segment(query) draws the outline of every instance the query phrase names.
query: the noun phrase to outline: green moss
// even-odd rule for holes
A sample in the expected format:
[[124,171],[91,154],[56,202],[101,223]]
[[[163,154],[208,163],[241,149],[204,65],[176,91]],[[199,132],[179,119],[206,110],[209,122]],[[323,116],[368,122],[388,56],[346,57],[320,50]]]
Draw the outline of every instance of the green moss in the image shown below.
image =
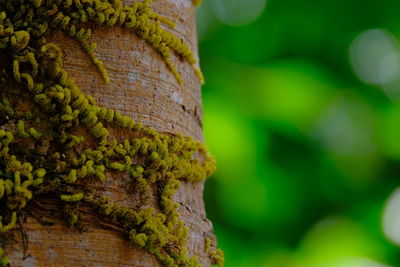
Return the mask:
[[224,254],[222,250],[221,249],[217,249],[212,251],[209,253],[210,259],[211,257],[212,262],[220,267],[224,266],[224,260],[225,262],[224,255]]
[[191,1],[195,4],[193,5],[200,6],[202,2],[202,0],[193,0]]
[[[72,226],[79,223],[79,203],[85,203],[124,228],[133,245],[147,250],[167,266],[201,266],[196,258],[187,256],[186,243],[188,232],[177,210],[178,204],[173,201],[173,197],[182,180],[195,182],[204,180],[215,170],[215,164],[203,144],[186,137],[161,134],[150,128],[144,128],[138,123],[116,111],[98,106],[91,96],[84,95],[63,67],[63,52],[57,45],[46,40],[46,36],[61,30],[79,42],[107,83],[110,80],[103,64],[95,55],[96,44],[90,42],[92,31],[87,25],[117,26],[129,29],[159,52],[178,81],[182,81],[170,59],[172,51],[190,63],[201,81],[203,76],[195,66],[195,58],[189,47],[162,26],[174,27],[174,23],[152,11],[150,7],[151,1],[135,2],[130,6],[124,6],[120,0],[22,0],[16,1],[0,0],[0,53],[6,54],[8,59],[0,69],[1,88],[0,95],[0,232],[8,232],[15,226],[18,216],[34,197],[40,200],[41,195],[50,194],[60,199],[65,205],[65,213],[68,223]],[[92,184],[104,182],[109,172],[123,172],[128,174],[140,199],[140,208],[124,207],[93,191]],[[135,137],[123,140],[110,139],[108,127],[118,127],[130,130]],[[156,200],[160,210],[148,208],[149,188],[157,188]],[[220,263],[221,256],[218,251],[209,256]],[[0,249],[0,266],[8,263]],[[28,107],[28,111],[18,110],[22,106]],[[91,135],[89,142],[83,137]]]
[[5,265],[9,264],[9,260],[8,258],[4,256],[4,252],[2,248],[0,248],[0,266],[7,266]]
[[75,193],[77,194],[69,195],[61,195],[60,197],[62,201],[69,202],[76,202],[80,201],[84,197],[83,193]]
[[205,237],[204,251],[205,253],[209,253],[209,252],[211,248],[211,239],[207,237],[206,239]]
[[17,214],[16,212],[12,212],[11,218],[9,223],[4,225],[3,224],[3,218],[4,217],[0,216],[0,233],[2,232],[6,232],[12,229],[16,224],[17,218]]

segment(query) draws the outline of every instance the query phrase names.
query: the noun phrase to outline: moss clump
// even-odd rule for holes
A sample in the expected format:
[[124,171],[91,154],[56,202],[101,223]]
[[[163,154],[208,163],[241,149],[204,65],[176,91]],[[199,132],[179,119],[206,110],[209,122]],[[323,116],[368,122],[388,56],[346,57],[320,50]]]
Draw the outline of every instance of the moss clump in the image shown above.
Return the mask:
[[191,1],[195,4],[193,5],[200,6],[202,2],[202,0],[193,0]]
[[224,262],[225,260],[223,251],[220,249],[212,249],[212,242],[210,238],[206,237],[204,241],[204,252],[208,254],[209,258],[210,258],[212,263],[218,265],[219,267],[223,267],[224,266]]
[[210,250],[209,256],[214,264],[218,265],[219,267],[223,267],[224,265],[225,260],[223,251],[220,249],[216,249],[211,251]]
[[3,249],[1,247],[0,249],[0,266],[7,266],[5,265],[9,264],[9,259],[3,255],[4,253]]
[[[80,43],[107,82],[109,78],[103,64],[94,53],[96,45],[90,42],[92,30],[86,27],[88,23],[106,26],[117,26],[130,29],[159,52],[179,82],[180,76],[170,60],[171,53],[175,52],[194,66],[195,58],[187,45],[160,25],[174,26],[172,22],[153,12],[150,7],[151,1],[136,2],[129,6],[124,6],[120,0],[0,0],[0,55],[6,55],[6,60],[0,64],[0,233],[7,232],[15,226],[18,216],[27,206],[32,199],[38,199],[45,194],[51,194],[65,203],[65,212],[71,226],[79,221],[78,205],[84,203],[123,227],[133,244],[150,252],[167,266],[201,266],[196,258],[187,256],[186,243],[188,232],[177,211],[178,204],[173,201],[173,196],[182,180],[195,182],[204,180],[214,171],[215,165],[203,144],[186,137],[161,134],[136,122],[116,111],[99,106],[91,96],[84,95],[63,67],[63,53],[57,44],[48,42],[45,37],[56,31],[63,31]],[[128,174],[135,189],[135,193],[140,195],[139,208],[128,208],[113,202],[92,189],[93,184],[105,181],[109,172],[122,172]],[[131,131],[132,138],[120,140],[110,138],[109,127],[119,127]],[[146,208],[150,188],[156,188],[158,209]],[[0,266],[8,263],[0,249]],[[200,71],[195,67],[196,74],[202,79]]]
[[67,202],[77,202],[83,199],[84,195],[83,193],[75,193],[77,194],[67,195],[61,195],[60,197],[62,201]]

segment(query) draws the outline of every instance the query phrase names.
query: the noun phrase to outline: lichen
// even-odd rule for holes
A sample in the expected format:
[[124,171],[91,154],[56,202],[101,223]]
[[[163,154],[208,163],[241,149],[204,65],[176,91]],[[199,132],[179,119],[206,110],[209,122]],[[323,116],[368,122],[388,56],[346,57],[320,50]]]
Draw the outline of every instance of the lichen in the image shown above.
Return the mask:
[[[196,65],[195,57],[188,46],[162,26],[174,27],[174,23],[156,13],[150,8],[151,0],[144,0],[125,7],[120,0],[0,0],[0,54],[7,58],[0,65],[0,233],[8,232],[15,227],[19,215],[28,207],[33,198],[39,200],[42,195],[51,195],[65,205],[64,212],[69,224],[73,226],[79,223],[79,203],[89,205],[101,215],[122,226],[133,245],[147,250],[167,266],[201,266],[196,257],[187,256],[186,241],[189,232],[177,212],[179,204],[172,200],[182,181],[198,182],[207,178],[215,170],[215,163],[202,143],[180,135],[161,134],[150,128],[145,128],[139,123],[117,111],[99,106],[92,97],[83,93],[63,67],[63,52],[57,44],[49,42],[46,38],[54,32],[62,31],[79,42],[101,74],[105,82],[109,82],[107,71],[95,53],[96,44],[90,42],[93,30],[87,25],[117,26],[129,29],[159,52],[178,81],[183,81],[171,61],[171,52],[179,55],[190,63],[201,80],[202,76]],[[128,174],[135,189],[134,193],[140,196],[140,206],[136,208],[122,206],[93,190],[93,184],[104,182],[113,171]],[[109,130],[114,127],[124,128],[132,133],[133,138],[121,139],[111,138]],[[151,208],[147,204],[150,188],[156,188],[156,198],[159,209]],[[0,266],[9,263],[0,248]]]

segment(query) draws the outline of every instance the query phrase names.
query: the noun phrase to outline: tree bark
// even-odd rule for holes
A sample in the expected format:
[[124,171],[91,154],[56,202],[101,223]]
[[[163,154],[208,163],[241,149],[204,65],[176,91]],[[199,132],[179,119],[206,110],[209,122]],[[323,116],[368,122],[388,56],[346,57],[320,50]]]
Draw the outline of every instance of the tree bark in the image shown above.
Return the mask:
[[[114,109],[160,132],[176,134],[180,133],[198,140],[203,140],[202,131],[202,110],[199,80],[189,63],[175,56],[172,60],[184,81],[180,86],[158,52],[141,39],[128,30],[117,27],[101,27],[95,26],[92,40],[98,44],[95,54],[103,61],[111,80],[110,84],[105,84],[89,57],[80,47],[78,43],[61,32],[55,34],[48,38],[59,45],[65,53],[64,62],[65,69],[81,88],[82,92],[93,96],[99,105]],[[107,224],[105,219],[87,210],[87,223],[84,229],[69,228],[61,217],[62,206],[57,199],[44,199],[30,205],[30,212],[20,222],[20,231],[14,230],[13,239],[8,242],[7,253],[13,266],[162,266],[152,255],[143,250],[133,247],[121,232],[103,226]],[[203,183],[193,183],[183,182],[174,200],[180,204],[179,211],[183,220],[190,230],[187,247],[190,256],[195,255],[203,266],[211,266],[211,261],[205,250],[205,238],[210,238],[215,247],[211,224],[206,218],[202,195],[203,191]],[[195,27],[195,8],[191,0],[154,0],[151,7],[158,13],[168,18],[177,24],[176,28],[171,30],[197,53],[197,43]],[[129,178],[122,174],[113,174],[102,186],[96,189],[120,204],[133,207],[136,203],[135,194],[126,190]],[[111,137],[119,138],[126,137],[129,132],[116,128],[111,130]],[[126,0],[123,4],[129,4],[134,1]]]

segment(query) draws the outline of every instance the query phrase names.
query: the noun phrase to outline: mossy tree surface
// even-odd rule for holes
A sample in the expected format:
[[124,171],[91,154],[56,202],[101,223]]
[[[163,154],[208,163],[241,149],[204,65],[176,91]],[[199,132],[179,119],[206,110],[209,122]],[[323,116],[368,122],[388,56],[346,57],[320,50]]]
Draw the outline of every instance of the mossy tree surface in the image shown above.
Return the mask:
[[[28,24],[14,25],[16,29],[1,32],[3,45],[0,55],[2,74],[1,94],[2,124],[0,130],[2,146],[2,180],[10,184],[0,187],[10,191],[2,194],[2,204],[7,206],[2,210],[1,245],[13,266],[120,266],[186,266],[209,265],[218,258],[210,222],[206,219],[202,197],[203,180],[213,170],[212,162],[200,143],[173,135],[179,133],[202,141],[200,85],[201,78],[195,63],[196,40],[193,2],[188,0],[160,0],[150,3],[155,15],[151,18],[160,31],[170,31],[185,47],[172,45],[168,51],[154,38],[148,38],[145,32],[135,32],[129,27],[97,25],[95,21],[76,24],[76,28],[94,29],[87,42],[77,41],[68,24],[69,30],[55,29],[46,34],[46,44],[54,43],[58,48],[38,42],[29,49],[31,38],[21,29]],[[48,1],[26,0],[28,7],[45,5],[52,2],[58,2],[66,6],[82,3],[102,10],[102,1]],[[81,108],[76,87],[84,94],[90,109]],[[29,17],[32,12],[29,8],[13,15],[15,21],[21,15]],[[139,123],[128,122],[128,117],[156,130],[141,130]],[[63,72],[51,68],[53,63],[62,60]],[[0,5],[15,4],[20,1],[1,0]],[[41,54],[32,59],[31,52],[39,48]],[[70,109],[66,97],[68,90],[72,92]],[[138,2],[126,0],[122,4],[129,6]],[[102,158],[93,153],[103,148]],[[93,52],[91,43],[97,43],[97,49]],[[176,203],[179,219],[174,213]],[[10,132],[14,138],[10,145]],[[169,21],[177,26],[172,29]],[[34,170],[27,163],[29,158]],[[55,118],[66,121],[58,123]],[[99,127],[97,120],[104,122]],[[57,124],[63,129],[54,129]],[[185,234],[186,225],[190,233]],[[118,1],[108,1],[117,5]]]

